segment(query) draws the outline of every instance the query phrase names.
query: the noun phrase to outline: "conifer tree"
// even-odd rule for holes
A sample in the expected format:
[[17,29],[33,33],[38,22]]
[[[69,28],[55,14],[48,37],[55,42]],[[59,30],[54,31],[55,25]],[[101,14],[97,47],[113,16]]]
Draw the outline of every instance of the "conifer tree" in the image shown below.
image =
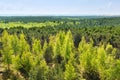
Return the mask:
[[73,53],[74,45],[71,32],[69,31],[68,31],[65,37],[65,38],[62,49],[63,53],[63,58],[64,56],[65,61],[68,61],[70,57],[70,53],[71,55]]
[[14,63],[15,67],[19,72],[20,70],[21,75],[22,73],[24,77],[27,78],[28,78],[29,74],[30,71],[33,66],[37,64],[36,63],[34,57],[35,56],[31,56],[33,55],[29,52],[26,52],[25,54],[24,52],[20,58],[19,55],[16,56],[14,60],[15,60]]
[[54,53],[54,57],[57,63],[61,63],[63,56],[64,56],[63,51],[64,48],[63,48],[65,37],[65,32],[60,31],[56,36],[55,39],[53,49],[54,47],[53,51]]
[[25,37],[24,34],[20,34],[19,45],[19,53],[20,57],[21,57],[23,53],[30,52],[30,47],[26,40],[25,41]]
[[64,76],[65,74],[64,79],[65,80],[75,80],[76,76],[75,68],[74,67],[71,62],[72,61],[68,61],[68,64],[65,65],[66,70],[65,71]]
[[18,55],[19,51],[19,39],[17,35],[15,34],[13,35],[11,35],[11,44],[14,51],[14,54],[15,56]]
[[54,44],[54,40],[53,42],[54,38],[53,40],[54,37],[50,36],[49,41],[49,42],[45,51],[43,55],[45,59],[46,62],[48,63],[52,63],[54,54],[53,50]]
[[35,54],[40,54],[40,53],[42,49],[41,48],[41,44],[40,40],[34,39],[33,37],[32,42],[32,53]]
[[7,64],[7,70],[11,69],[10,68],[10,64],[12,63],[12,59],[13,51],[11,43],[11,36],[6,32],[8,31],[4,31],[2,34],[2,36],[1,40],[3,45],[2,46],[2,53],[3,57],[2,58],[5,64]]
[[48,77],[47,73],[48,75],[48,70],[49,70],[47,65],[44,59],[42,60],[41,60],[39,65],[34,66],[36,67],[32,67],[31,71],[30,69],[29,77],[29,80],[48,80],[48,79],[47,75]]

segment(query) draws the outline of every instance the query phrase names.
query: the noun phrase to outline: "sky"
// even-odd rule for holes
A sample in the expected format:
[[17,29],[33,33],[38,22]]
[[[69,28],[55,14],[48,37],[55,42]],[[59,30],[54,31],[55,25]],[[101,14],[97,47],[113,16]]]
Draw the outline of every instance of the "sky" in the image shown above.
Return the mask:
[[48,15],[61,16],[59,15],[73,16],[90,15],[120,15],[120,0],[0,0],[0,16],[4,16],[5,15],[10,16],[14,16],[21,15],[21,16],[25,15],[29,15],[34,16],[34,15],[38,16],[43,15]]

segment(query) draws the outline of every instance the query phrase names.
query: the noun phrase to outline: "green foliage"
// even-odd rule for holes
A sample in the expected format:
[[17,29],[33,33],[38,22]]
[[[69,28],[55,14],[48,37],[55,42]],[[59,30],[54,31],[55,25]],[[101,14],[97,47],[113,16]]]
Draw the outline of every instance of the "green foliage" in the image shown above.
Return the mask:
[[12,59],[13,51],[11,43],[11,36],[6,32],[8,31],[4,31],[2,35],[1,42],[3,43],[2,47],[2,51],[1,52],[3,57],[2,58],[4,63],[7,64],[7,68],[9,71],[10,67],[11,62],[12,64]]
[[34,58],[31,54],[32,53],[26,52],[28,53],[22,53],[24,54],[20,57],[21,56],[16,56],[14,60],[15,60],[14,64],[16,69],[22,73],[20,74],[22,74],[26,77],[28,77],[28,75],[32,67],[35,65]]
[[26,40],[25,41],[25,37],[24,34],[20,34],[19,45],[19,53],[21,58],[22,54],[30,51],[30,47]]
[[33,38],[32,42],[33,40],[32,45],[32,53],[36,54],[40,54],[40,53],[42,49],[41,50],[41,45],[40,40],[38,40]]
[[51,64],[50,69],[49,67],[48,78],[50,80],[64,80],[64,75],[63,74],[64,72],[60,64]]
[[[33,27],[34,24],[34,27],[43,27],[52,26],[53,27],[59,25],[56,21],[56,23],[48,21],[49,22],[31,22],[27,23],[17,22],[7,22],[9,23],[0,22],[0,28],[8,28],[19,27],[21,26],[25,28],[29,28]],[[8,27],[8,26],[9,26],[10,27]]]
[[[113,18],[115,17],[107,18],[93,18],[95,19],[89,18],[84,19],[86,18],[81,19],[81,17],[6,17],[0,17],[1,18],[0,23],[0,28],[1,26],[0,33],[1,33],[0,40],[0,48],[1,54],[0,52],[0,57],[2,60],[0,59],[0,71],[2,76],[4,77],[3,80],[8,79],[14,80],[18,79],[22,80],[26,79],[27,80],[83,80],[120,80],[120,59],[119,61],[120,55],[120,36],[119,38],[120,32],[120,18]],[[5,73],[10,69],[9,74]],[[7,66],[7,70],[6,72],[6,68]],[[1,76],[0,79],[1,80]]]
[[18,55],[19,51],[19,39],[16,34],[12,35],[11,36],[11,43],[14,53],[14,55]]
[[[74,68],[75,62],[74,55],[72,54],[70,54],[70,58],[68,62],[65,66],[66,70],[65,68],[64,76],[65,74],[64,79],[67,80],[76,80],[77,78],[77,74],[75,70],[75,66]],[[76,63],[76,65],[77,65],[77,64]]]
[[[114,69],[118,69],[114,66],[117,65],[118,67],[119,63],[116,64],[117,60],[114,59],[114,56],[115,50],[109,43],[106,47],[106,49],[104,45],[103,45],[96,47],[94,47],[90,44],[92,43],[86,43],[85,39],[83,37],[82,40],[79,45],[80,61],[80,70],[83,77],[84,78],[90,80],[113,80],[117,79],[118,80],[119,78],[118,76],[118,78],[112,74],[120,75],[119,74],[115,72],[115,74],[114,71]],[[90,77],[93,76],[95,77]],[[112,51],[109,51],[110,50]]]
[[46,60],[42,60],[39,65],[37,65],[33,67],[32,68],[30,71],[29,76],[29,80],[49,80],[47,78],[48,74],[47,76],[48,72],[48,67],[45,61]]
[[54,53],[54,57],[57,63],[61,63],[62,61],[63,56],[64,57],[63,51],[64,49],[63,45],[64,45],[65,36],[65,32],[60,31],[56,36],[54,42],[53,51]]
[[72,54],[73,53],[74,45],[71,32],[69,31],[68,31],[65,37],[65,39],[63,45],[63,57],[66,59],[64,60],[68,60],[70,58],[70,54]]
[[68,64],[66,64],[65,76],[64,79],[67,80],[75,80],[76,75],[74,67],[69,61]]

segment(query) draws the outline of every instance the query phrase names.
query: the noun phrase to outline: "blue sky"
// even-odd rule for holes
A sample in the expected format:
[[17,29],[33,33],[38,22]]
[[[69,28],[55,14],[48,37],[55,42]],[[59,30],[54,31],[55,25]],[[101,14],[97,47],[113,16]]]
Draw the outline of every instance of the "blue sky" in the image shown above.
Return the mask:
[[120,0],[0,0],[0,15],[120,15]]

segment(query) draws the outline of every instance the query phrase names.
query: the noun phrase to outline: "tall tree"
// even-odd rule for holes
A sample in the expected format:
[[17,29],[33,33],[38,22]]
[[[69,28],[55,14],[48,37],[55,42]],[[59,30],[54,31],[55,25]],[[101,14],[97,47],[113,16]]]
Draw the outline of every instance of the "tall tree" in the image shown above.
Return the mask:
[[5,64],[7,64],[7,70],[11,69],[10,68],[10,64],[12,63],[12,59],[13,51],[11,43],[11,36],[6,32],[8,31],[4,31],[2,34],[2,36],[1,40],[3,45],[2,46],[2,53],[3,57],[2,58]]

